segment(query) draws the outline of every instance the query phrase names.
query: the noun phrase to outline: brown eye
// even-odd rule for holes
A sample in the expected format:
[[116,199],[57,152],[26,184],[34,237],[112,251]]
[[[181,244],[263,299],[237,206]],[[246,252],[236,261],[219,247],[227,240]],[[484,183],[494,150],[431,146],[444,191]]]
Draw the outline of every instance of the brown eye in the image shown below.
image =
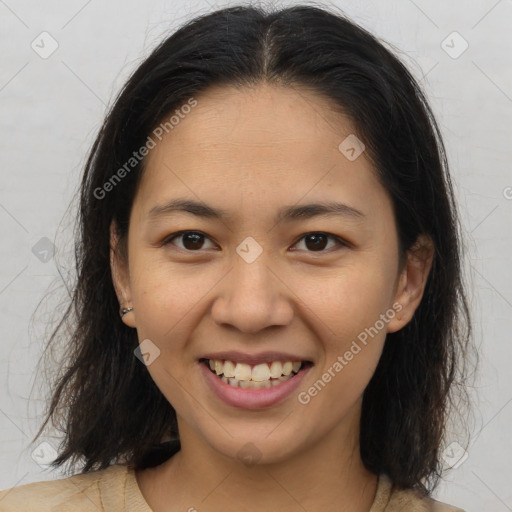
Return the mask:
[[[304,248],[300,249],[309,252],[323,252],[336,246],[347,246],[339,237],[327,233],[319,232],[313,232],[305,235],[295,244],[304,243]],[[172,244],[184,250],[193,252],[208,248],[203,246],[207,240],[211,242],[209,238],[203,233],[195,231],[183,231],[169,236],[162,244],[167,245]],[[181,244],[173,242],[176,240],[181,240]],[[329,241],[335,242],[329,246]],[[215,247],[213,243],[211,248]]]
[[[179,233],[175,234],[165,240],[163,244],[166,245],[171,243],[185,250],[191,251],[195,251],[199,250],[204,249],[203,245],[208,237],[204,234],[200,232],[192,231],[186,231]],[[177,239],[182,239],[181,246],[173,242]]]
[[[345,245],[339,238],[333,235],[326,233],[319,232],[315,232],[304,235],[299,241],[300,242],[304,241],[304,246],[308,252],[321,252],[325,250],[328,244],[329,239],[335,241],[337,245]],[[327,248],[332,248],[332,246]]]

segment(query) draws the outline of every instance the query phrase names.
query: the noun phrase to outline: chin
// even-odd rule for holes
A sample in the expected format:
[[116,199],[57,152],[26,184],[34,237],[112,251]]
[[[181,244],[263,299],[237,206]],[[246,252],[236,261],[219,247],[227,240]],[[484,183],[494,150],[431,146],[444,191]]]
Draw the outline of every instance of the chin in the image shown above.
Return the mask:
[[265,433],[248,435],[233,435],[233,437],[227,435],[222,439],[216,439],[209,442],[210,446],[216,451],[227,458],[236,459],[248,467],[256,465],[280,463],[293,457],[301,448],[298,442],[295,444],[290,444],[290,435],[285,435],[283,431],[279,435],[276,431],[269,436]]

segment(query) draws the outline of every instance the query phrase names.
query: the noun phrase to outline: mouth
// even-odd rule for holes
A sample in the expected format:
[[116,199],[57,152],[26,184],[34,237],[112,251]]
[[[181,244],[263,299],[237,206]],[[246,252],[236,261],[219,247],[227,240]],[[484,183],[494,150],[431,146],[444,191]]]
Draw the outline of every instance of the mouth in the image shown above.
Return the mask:
[[233,361],[228,359],[216,359],[200,358],[199,363],[203,365],[214,375],[220,380],[234,388],[251,389],[263,389],[278,386],[286,381],[294,379],[297,375],[305,371],[314,364],[310,360],[301,361],[288,361],[272,360],[255,364],[251,364]]

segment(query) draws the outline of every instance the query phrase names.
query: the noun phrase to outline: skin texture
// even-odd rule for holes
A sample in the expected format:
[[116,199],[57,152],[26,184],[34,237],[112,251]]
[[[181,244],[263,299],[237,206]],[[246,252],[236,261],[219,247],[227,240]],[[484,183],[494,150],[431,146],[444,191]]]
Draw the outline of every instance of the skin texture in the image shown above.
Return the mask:
[[[352,162],[337,147],[354,129],[350,120],[334,112],[329,102],[307,90],[263,85],[252,88],[215,87],[196,97],[198,104],[147,156],[147,166],[131,212],[128,240],[128,265],[112,251],[111,264],[119,303],[135,307],[122,321],[137,330],[139,341],[149,338],[160,350],[160,355],[147,368],[156,384],[177,411],[182,450],[163,465],[135,473],[142,493],[155,512],[181,510],[281,510],[368,511],[373,501],[378,478],[364,468],[359,453],[359,426],[362,396],[381,355],[386,333],[399,330],[410,320],[421,299],[434,252],[428,238],[419,239],[420,250],[409,253],[404,266],[399,268],[398,240],[391,200],[378,180],[364,152]],[[315,363],[297,391],[281,403],[268,408],[250,411],[226,405],[212,393],[200,372],[198,359],[208,352],[232,349],[252,353],[269,350],[289,351]],[[358,335],[398,303],[401,309],[307,405],[299,403],[297,394],[310,388],[349,348]],[[275,222],[279,208],[323,201],[340,201],[364,213],[364,217],[333,215]],[[176,212],[148,222],[149,209],[175,198],[193,199],[230,212],[224,220],[201,218],[189,213]],[[264,252],[250,265],[235,250],[249,236],[256,240]],[[245,465],[236,454],[249,441],[261,454],[257,464]],[[181,229],[205,233],[203,245],[178,237],[163,246],[162,242]],[[349,243],[343,246],[334,238],[326,238],[318,251],[305,234],[327,232]],[[112,223],[111,244],[114,249],[118,237]]]

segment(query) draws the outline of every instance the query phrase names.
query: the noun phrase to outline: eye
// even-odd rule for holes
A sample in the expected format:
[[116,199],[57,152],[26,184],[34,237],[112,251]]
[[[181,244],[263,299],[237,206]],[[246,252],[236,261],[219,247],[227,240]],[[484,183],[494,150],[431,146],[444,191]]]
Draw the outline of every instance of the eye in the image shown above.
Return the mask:
[[[162,245],[172,244],[186,251],[198,251],[209,247],[204,247],[205,240],[210,240],[208,236],[201,232],[188,230],[172,234],[163,241]],[[295,245],[299,244],[303,241],[305,247],[308,252],[326,252],[326,249],[330,249],[335,245],[348,247],[348,244],[338,237],[329,233],[319,232],[312,232],[303,235]],[[327,248],[329,239],[335,243]],[[181,245],[173,242],[177,239],[181,241]],[[215,247],[212,243],[213,249]]]
[[305,235],[300,239],[298,243],[304,240],[304,246],[307,248],[308,252],[324,252],[324,250],[328,244],[328,240],[330,239],[335,241],[337,245],[342,246],[348,246],[348,244],[338,237],[334,235],[328,233],[320,232],[313,232]]
[[[197,231],[183,231],[174,234],[166,238],[162,243],[162,245],[167,245],[172,242],[173,244],[184,250],[193,251],[204,249],[203,245],[205,240],[209,238],[205,234]],[[176,239],[182,239],[182,246],[175,244],[172,241]]]

